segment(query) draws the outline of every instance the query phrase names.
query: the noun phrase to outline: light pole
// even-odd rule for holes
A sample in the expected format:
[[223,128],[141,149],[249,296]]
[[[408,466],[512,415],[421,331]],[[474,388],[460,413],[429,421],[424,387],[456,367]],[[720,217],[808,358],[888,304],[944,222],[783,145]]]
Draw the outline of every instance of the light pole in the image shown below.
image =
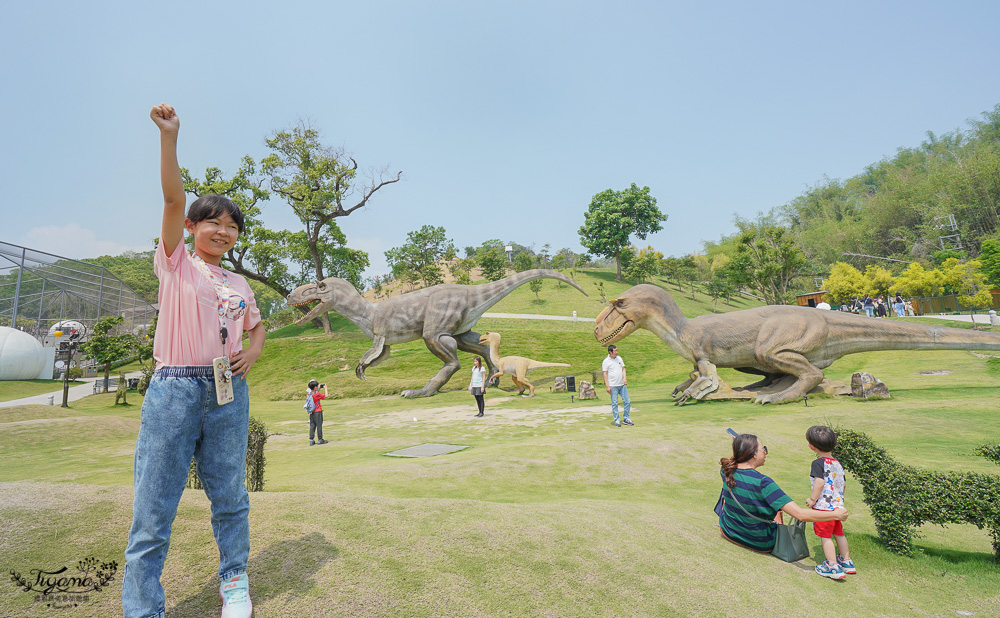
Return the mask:
[[[68,357],[66,363],[66,368],[64,372],[63,397],[61,407],[68,408],[69,371],[70,371],[73,355],[77,348],[78,342],[74,340],[68,343],[66,349],[68,353]],[[57,338],[62,337],[62,331],[56,331],[52,334]]]

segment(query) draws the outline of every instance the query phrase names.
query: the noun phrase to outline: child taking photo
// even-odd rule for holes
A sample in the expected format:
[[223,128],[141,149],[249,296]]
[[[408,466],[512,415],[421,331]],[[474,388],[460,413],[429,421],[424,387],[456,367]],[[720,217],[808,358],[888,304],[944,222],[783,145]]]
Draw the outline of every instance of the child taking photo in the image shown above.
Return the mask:
[[[233,202],[223,196],[205,195],[194,201],[185,215],[185,195],[176,152],[180,118],[169,104],[154,106],[149,114],[160,131],[160,173],[164,202],[161,234],[154,258],[155,273],[159,279],[159,322],[153,345],[156,369],[145,396],[135,451],[133,519],[126,551],[122,595],[123,614],[128,618],[165,615],[165,597],[160,578],[169,545],[171,529],[193,457],[211,507],[211,524],[220,555],[219,575],[223,618],[248,618],[252,611],[246,572],[249,553],[249,497],[244,483],[249,419],[249,403],[246,376],[261,354],[266,334],[253,294],[244,278],[220,268],[221,258],[234,246],[244,229],[243,214]],[[184,242],[185,231],[193,236],[194,252],[189,254]],[[249,331],[250,347],[242,349],[242,331]]]
[[[837,439],[836,433],[830,428],[825,426],[812,426],[807,430],[806,437],[810,447],[818,456],[811,465],[812,493],[805,503],[814,510],[829,511],[845,507],[844,497],[845,487],[844,471],[839,461],[832,456],[832,451],[836,447]],[[850,558],[848,545],[841,521],[814,522],[814,533],[820,537],[826,560],[815,568],[816,572],[822,576],[834,579],[843,579],[848,574],[856,574],[857,570]]]

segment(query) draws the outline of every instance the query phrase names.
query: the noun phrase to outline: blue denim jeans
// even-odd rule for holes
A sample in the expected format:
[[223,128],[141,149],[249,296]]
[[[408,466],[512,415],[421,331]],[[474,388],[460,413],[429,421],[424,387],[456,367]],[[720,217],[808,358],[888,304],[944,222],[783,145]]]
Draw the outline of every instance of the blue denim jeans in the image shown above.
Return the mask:
[[156,372],[145,395],[134,459],[134,487],[133,520],[129,535],[123,579],[122,602],[125,617],[163,617],[165,608],[164,591],[159,581],[168,550],[172,525],[187,478],[192,457],[196,459],[198,474],[211,505],[211,524],[220,554],[219,576],[224,579],[245,572],[249,553],[249,499],[245,484],[245,472],[249,417],[248,387],[243,377],[233,377],[234,401],[221,406],[217,404],[212,367],[164,367]]
[[874,317],[874,306],[873,306],[866,305],[863,307],[867,317]]
[[630,401],[626,385],[619,386],[611,386],[610,389],[611,402],[613,417],[614,421],[619,422],[618,402],[618,398],[620,394],[624,407],[623,416],[623,420],[628,420],[630,413]]

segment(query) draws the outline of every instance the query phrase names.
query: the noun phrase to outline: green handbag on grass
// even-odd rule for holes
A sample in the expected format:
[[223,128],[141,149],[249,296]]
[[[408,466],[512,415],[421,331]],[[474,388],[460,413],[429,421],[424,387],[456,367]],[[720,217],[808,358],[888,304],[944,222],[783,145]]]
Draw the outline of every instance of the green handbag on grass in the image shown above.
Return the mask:
[[772,520],[764,520],[749,513],[735,497],[728,486],[724,484],[724,488],[731,498],[747,516],[766,524],[776,526],[776,542],[771,554],[780,559],[787,562],[794,562],[810,556],[810,551],[806,541],[805,522],[789,517],[792,521],[787,524],[778,524]]

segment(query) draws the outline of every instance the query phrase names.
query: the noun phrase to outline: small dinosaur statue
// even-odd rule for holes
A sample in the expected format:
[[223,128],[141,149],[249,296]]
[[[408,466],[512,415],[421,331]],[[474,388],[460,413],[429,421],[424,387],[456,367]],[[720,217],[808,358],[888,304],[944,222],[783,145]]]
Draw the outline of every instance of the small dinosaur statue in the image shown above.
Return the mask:
[[603,345],[619,341],[640,327],[653,332],[675,352],[694,364],[690,379],[677,386],[672,393],[680,406],[692,398],[701,399],[725,385],[717,374],[716,367],[733,368],[746,373],[763,375],[764,379],[744,389],[764,388],[790,375],[791,384],[777,391],[757,394],[755,403],[771,403],[800,399],[825,380],[823,370],[844,355],[877,350],[963,349],[1000,350],[1000,335],[969,330],[872,319],[843,312],[819,310],[807,307],[774,305],[721,314],[703,315],[689,320],[684,316],[668,292],[654,285],[644,284],[631,288],[609,303],[596,320],[595,338]]
[[479,338],[480,344],[488,345],[489,349],[491,364],[499,368],[497,372],[489,377],[490,381],[508,373],[519,390],[519,395],[523,395],[525,388],[529,389],[529,397],[534,397],[534,386],[526,380],[526,375],[535,369],[549,367],[570,367],[570,364],[541,362],[518,356],[511,356],[499,357],[499,348],[501,337],[500,333],[488,332]]
[[365,380],[365,370],[385,360],[389,355],[391,345],[422,339],[429,350],[444,362],[444,366],[422,389],[402,391],[401,396],[408,398],[434,395],[461,367],[457,354],[458,350],[480,355],[486,358],[492,373],[498,368],[489,360],[489,348],[479,343],[480,335],[471,330],[483,314],[517,287],[529,281],[542,278],[558,279],[574,287],[586,296],[583,289],[571,279],[556,271],[544,269],[534,269],[521,272],[490,283],[475,285],[441,284],[392,297],[373,303],[363,298],[350,282],[334,277],[295,288],[285,301],[290,306],[299,306],[319,301],[317,305],[296,323],[301,325],[324,312],[331,311],[339,314],[351,321],[373,340],[373,346],[357,361],[356,376]]

